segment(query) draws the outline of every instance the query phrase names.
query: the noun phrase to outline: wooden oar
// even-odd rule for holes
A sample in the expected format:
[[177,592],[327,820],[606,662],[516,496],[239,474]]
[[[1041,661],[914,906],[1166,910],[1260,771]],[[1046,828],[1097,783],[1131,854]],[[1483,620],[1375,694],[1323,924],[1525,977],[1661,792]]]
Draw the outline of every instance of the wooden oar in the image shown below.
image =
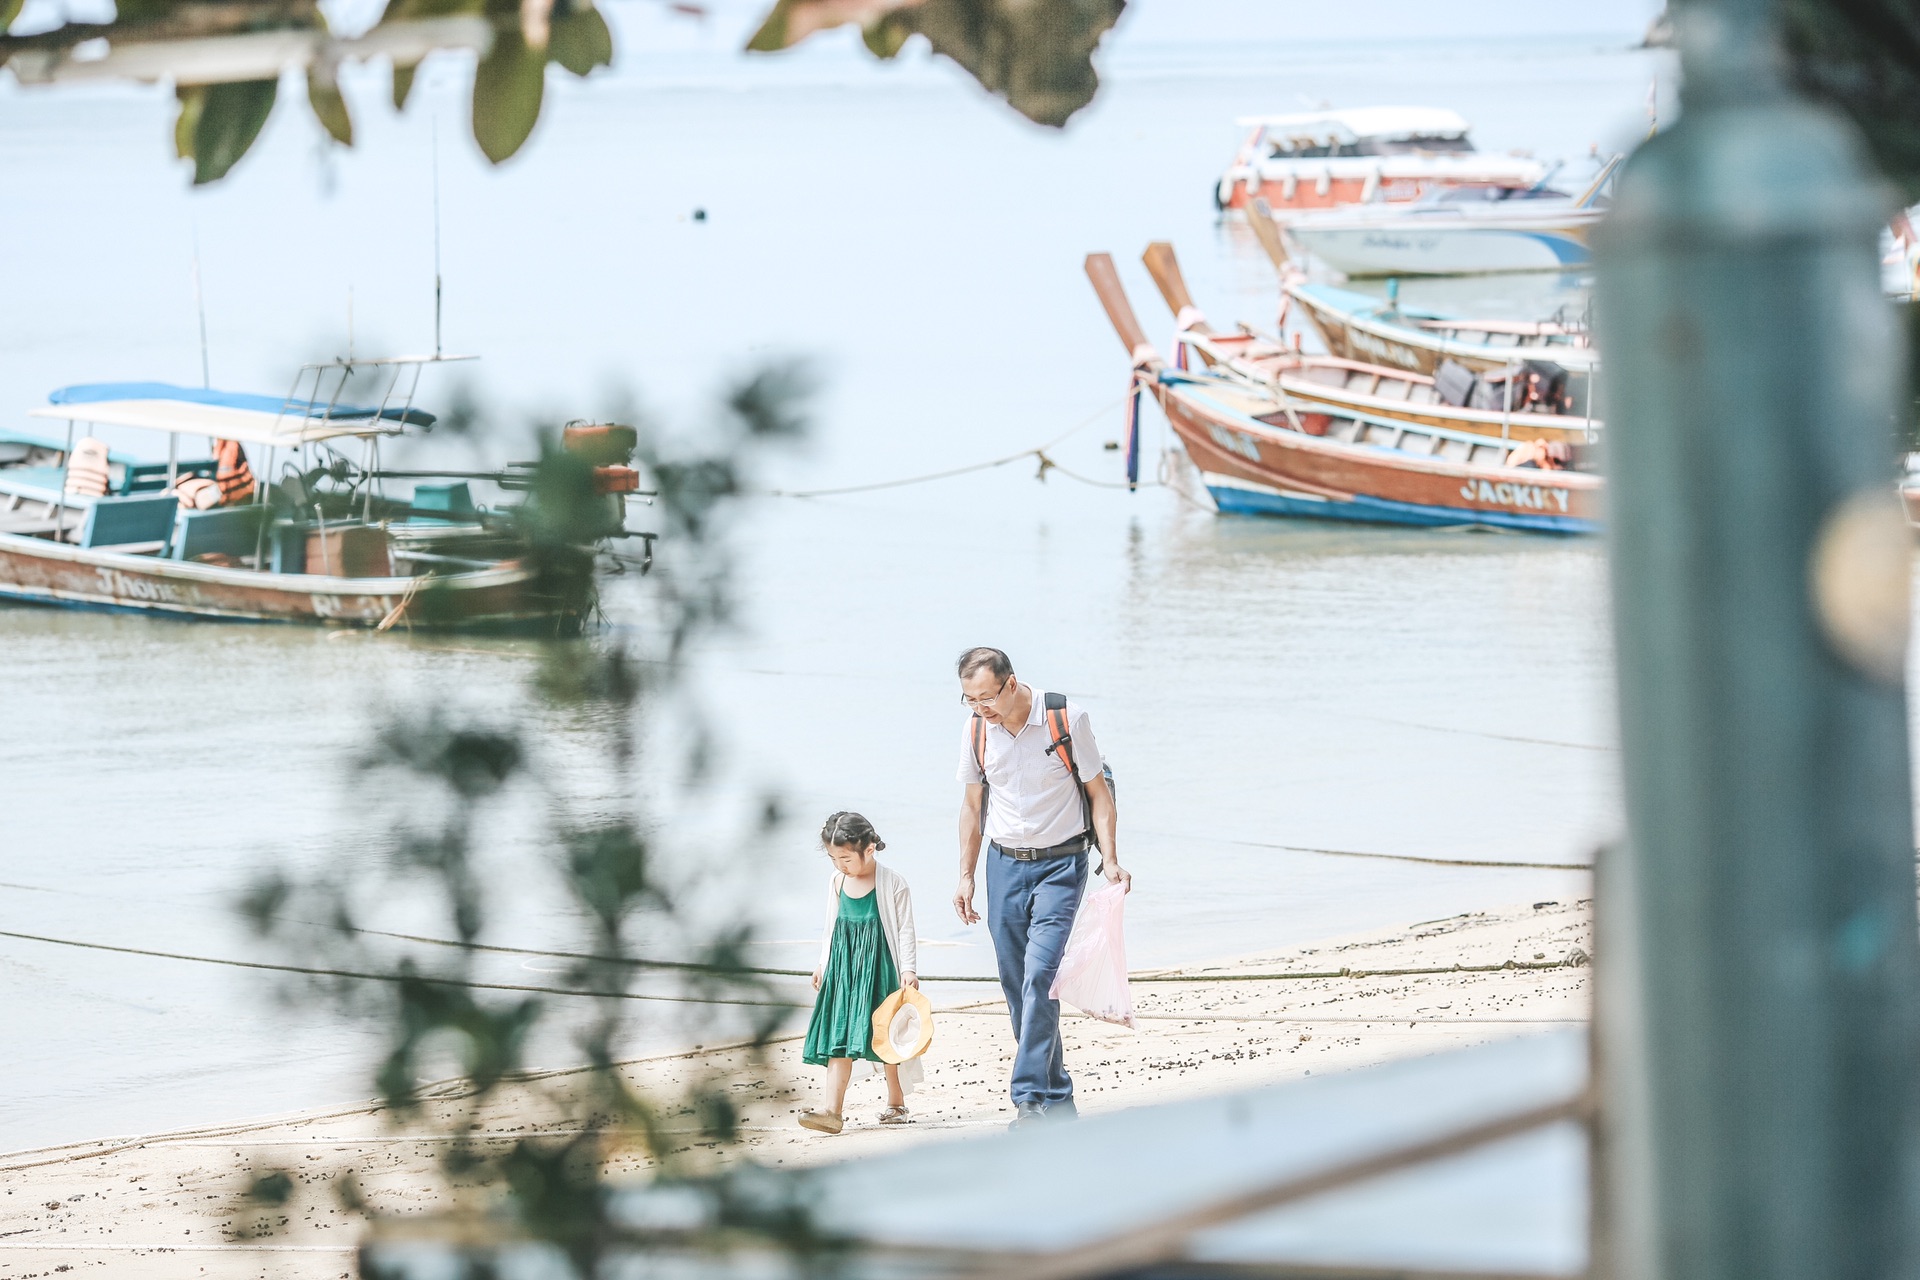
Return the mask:
[[[1193,307],[1192,298],[1185,284],[1173,247],[1166,240],[1151,243],[1143,254],[1143,261],[1161,294],[1177,318],[1187,309]],[[1210,335],[1214,332],[1202,318],[1187,326],[1190,331],[1203,335]],[[1215,358],[1203,350],[1193,347],[1206,367],[1214,366]]]
[[1091,253],[1085,259],[1085,270],[1117,333],[1131,356],[1145,346],[1150,353],[1152,348],[1129,302],[1110,255],[1103,253]]
[[[1167,304],[1177,317],[1181,311],[1194,305],[1170,242],[1156,240],[1147,247],[1142,260]],[[1196,332],[1210,335],[1213,331],[1202,321],[1190,326]]]
[[1251,207],[1247,220],[1255,235],[1275,267],[1284,279],[1291,267],[1290,261],[1270,206],[1263,197],[1256,197]]

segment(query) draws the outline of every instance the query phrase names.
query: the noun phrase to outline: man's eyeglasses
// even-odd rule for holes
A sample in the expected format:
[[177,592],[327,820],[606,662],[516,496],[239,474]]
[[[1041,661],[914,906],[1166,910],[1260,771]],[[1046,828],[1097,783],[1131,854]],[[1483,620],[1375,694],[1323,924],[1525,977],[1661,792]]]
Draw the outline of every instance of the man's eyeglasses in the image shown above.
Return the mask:
[[993,706],[1005,695],[1012,679],[1010,675],[1003,682],[998,691],[993,695],[984,698],[976,699],[963,694],[961,700],[964,705],[971,709],[978,709]]

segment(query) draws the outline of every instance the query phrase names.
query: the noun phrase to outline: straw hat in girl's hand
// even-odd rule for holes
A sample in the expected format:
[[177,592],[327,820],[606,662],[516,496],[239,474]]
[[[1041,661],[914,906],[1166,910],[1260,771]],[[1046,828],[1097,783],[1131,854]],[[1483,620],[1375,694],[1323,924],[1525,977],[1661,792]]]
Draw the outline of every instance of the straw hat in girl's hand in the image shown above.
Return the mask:
[[918,989],[901,988],[884,1000],[873,1014],[873,1050],[885,1063],[898,1064],[923,1054],[930,1044],[933,1030],[932,1005]]

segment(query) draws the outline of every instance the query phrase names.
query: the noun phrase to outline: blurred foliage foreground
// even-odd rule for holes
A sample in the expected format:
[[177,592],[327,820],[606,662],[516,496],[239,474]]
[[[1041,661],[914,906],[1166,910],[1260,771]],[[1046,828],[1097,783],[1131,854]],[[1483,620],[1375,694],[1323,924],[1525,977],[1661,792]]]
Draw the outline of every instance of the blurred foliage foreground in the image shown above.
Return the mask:
[[[354,125],[337,80],[343,63],[385,60],[391,65],[394,108],[405,107],[419,63],[436,50],[466,50],[477,57],[470,122],[476,143],[497,164],[518,152],[539,119],[549,63],[582,78],[613,61],[614,38],[592,0],[390,0],[377,24],[356,36],[335,36],[315,0],[120,0],[114,20],[103,23],[65,21],[49,30],[8,35],[26,0],[0,0],[0,60],[24,84],[43,84],[112,78],[172,82],[180,103],[173,137],[178,156],[192,160],[196,185],[219,180],[248,151],[274,108],[281,73],[290,67],[304,73],[311,110],[338,144],[352,145]],[[1123,10],[1125,0],[778,0],[747,45],[753,52],[776,53],[823,29],[857,24],[869,51],[892,59],[915,34],[968,71],[981,85],[1035,122],[1058,127],[1092,99],[1098,87],[1092,52]],[[675,3],[672,9],[703,16],[699,4]]]
[[[631,641],[612,633],[544,644],[530,685],[475,711],[441,701],[395,712],[372,728],[346,782],[359,830],[320,874],[266,873],[245,891],[241,907],[256,933],[309,974],[281,991],[286,1002],[361,1021],[385,1041],[374,1076],[381,1109],[394,1127],[437,1152],[438,1190],[408,1185],[390,1200],[343,1169],[256,1167],[245,1171],[235,1234],[269,1237],[325,1194],[372,1221],[376,1235],[411,1221],[414,1235],[467,1256],[471,1275],[490,1275],[503,1252],[537,1253],[539,1275],[595,1276],[619,1235],[607,1178],[615,1165],[669,1179],[707,1172],[737,1131],[736,1082],[690,1058],[675,1096],[649,1096],[621,1061],[642,1040],[733,1046],[764,1083],[763,1047],[794,1005],[745,967],[752,927],[737,910],[723,926],[699,926],[686,906],[687,871],[669,873],[660,833],[674,824],[660,811],[703,791],[715,753],[681,673],[734,616],[730,543],[746,478],[758,453],[804,433],[805,370],[770,367],[736,385],[696,452],[673,448],[653,429],[639,427],[637,459],[658,489],[663,551],[642,586],[646,616]],[[779,819],[778,799],[766,793],[750,804],[733,849],[702,843],[707,876],[738,875]],[[578,937],[531,954],[501,946],[532,921],[565,923]],[[783,1211],[744,1225],[783,1248],[804,1237],[803,1220]],[[530,1071],[537,1058],[582,1064],[567,1070]],[[545,465],[568,466],[566,453],[550,447]]]

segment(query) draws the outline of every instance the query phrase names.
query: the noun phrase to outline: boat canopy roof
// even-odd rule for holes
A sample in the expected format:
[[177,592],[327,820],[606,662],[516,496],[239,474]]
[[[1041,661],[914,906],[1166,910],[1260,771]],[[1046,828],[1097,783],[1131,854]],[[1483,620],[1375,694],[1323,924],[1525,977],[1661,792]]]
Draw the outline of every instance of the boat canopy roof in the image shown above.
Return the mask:
[[419,409],[394,407],[369,408],[249,393],[182,387],[154,382],[79,384],[51,392],[48,406],[30,411],[30,416],[211,436],[267,446],[288,447],[339,437],[399,434],[408,426],[432,426],[435,416]]
[[1235,122],[1242,127],[1260,126],[1270,134],[1309,139],[1325,143],[1350,142],[1366,139],[1397,141],[1419,138],[1463,138],[1471,128],[1465,119],[1451,110],[1423,107],[1373,107],[1282,115],[1242,117]]

